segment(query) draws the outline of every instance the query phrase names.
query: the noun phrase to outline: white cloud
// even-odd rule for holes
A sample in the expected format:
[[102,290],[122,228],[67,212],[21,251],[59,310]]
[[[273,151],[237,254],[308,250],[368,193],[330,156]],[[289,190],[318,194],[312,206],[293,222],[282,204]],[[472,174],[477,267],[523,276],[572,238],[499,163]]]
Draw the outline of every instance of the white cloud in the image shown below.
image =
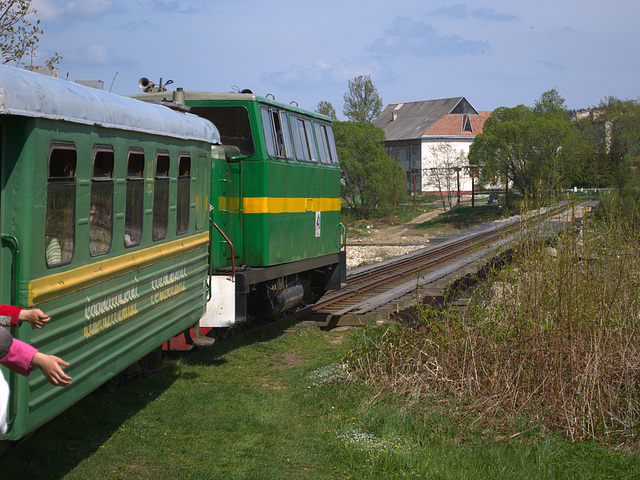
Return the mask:
[[64,9],[60,7],[52,0],[32,0],[31,6],[36,10],[36,18],[37,18],[43,21],[56,20],[60,15],[64,13]]
[[343,60],[332,64],[326,62],[322,60],[315,60],[314,62],[302,65],[294,64],[290,66],[285,70],[270,73],[262,76],[263,81],[272,82],[277,85],[323,85],[330,84],[342,86],[346,85],[348,81],[359,75],[371,75],[374,79],[377,74],[381,72],[383,68],[378,61],[362,62],[357,61],[351,62]]
[[81,58],[88,63],[99,64],[108,64],[111,60],[111,55],[108,48],[103,44],[91,44],[86,47],[82,48],[79,52]]
[[111,0],[70,0],[67,4],[67,8],[70,13],[90,17],[100,15],[115,9],[115,3]]
[[400,54],[411,54],[417,57],[442,57],[446,58],[459,55],[479,54],[491,50],[490,45],[484,41],[470,40],[457,35],[443,35],[433,26],[420,21],[416,21],[406,17],[400,16],[394,19],[390,27],[385,30],[384,34],[370,45],[370,50],[375,53],[390,57],[396,56]]

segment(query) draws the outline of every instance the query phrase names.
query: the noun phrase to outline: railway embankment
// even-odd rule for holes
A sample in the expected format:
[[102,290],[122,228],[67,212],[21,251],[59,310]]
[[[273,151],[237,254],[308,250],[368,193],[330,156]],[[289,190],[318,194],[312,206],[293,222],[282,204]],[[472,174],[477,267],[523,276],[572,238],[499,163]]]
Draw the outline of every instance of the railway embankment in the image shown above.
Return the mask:
[[[537,235],[553,236],[571,220],[581,217],[584,210],[593,207],[588,202],[577,206],[565,204],[531,213],[524,216],[516,216],[476,226],[469,230],[441,237],[430,236],[424,233],[414,233],[422,219],[384,230],[378,230],[369,238],[385,243],[371,244],[359,239],[355,257],[362,261],[373,258],[377,261],[349,269],[347,288],[337,292],[330,292],[314,306],[314,319],[322,326],[360,325],[384,320],[417,304],[440,304],[445,300],[451,300],[450,292],[464,288],[475,283],[497,264],[525,230],[534,228],[540,231]],[[407,240],[419,237],[422,244],[406,244]],[[354,257],[349,251],[353,246],[347,248],[348,257]],[[381,251],[390,257],[383,260]],[[397,256],[392,254],[403,252]]]

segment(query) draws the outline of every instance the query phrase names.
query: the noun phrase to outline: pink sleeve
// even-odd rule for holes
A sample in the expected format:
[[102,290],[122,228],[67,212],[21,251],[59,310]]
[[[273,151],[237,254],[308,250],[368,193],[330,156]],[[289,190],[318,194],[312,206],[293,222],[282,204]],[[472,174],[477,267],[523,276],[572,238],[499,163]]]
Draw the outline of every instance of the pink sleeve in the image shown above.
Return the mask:
[[31,362],[38,350],[28,344],[14,338],[9,351],[0,361],[0,363],[14,372],[24,376],[28,376],[32,369]]
[[13,306],[5,305],[0,305],[0,316],[10,317],[10,324],[7,324],[7,326],[15,327],[19,327],[22,322],[18,322],[18,317],[22,308]]

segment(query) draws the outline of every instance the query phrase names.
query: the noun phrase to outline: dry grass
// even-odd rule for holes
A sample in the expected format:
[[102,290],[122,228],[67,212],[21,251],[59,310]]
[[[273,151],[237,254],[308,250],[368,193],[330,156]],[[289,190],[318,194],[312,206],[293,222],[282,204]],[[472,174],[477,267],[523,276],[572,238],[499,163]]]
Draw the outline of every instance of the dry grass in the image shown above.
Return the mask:
[[638,445],[640,412],[640,347],[638,335],[640,326],[640,242],[638,230],[610,213],[606,220],[574,223],[551,247],[523,233],[516,257],[517,263],[497,273],[469,305],[466,311],[423,309],[419,326],[409,327],[395,326],[382,333],[366,333],[360,353],[354,356],[350,366],[358,378],[379,385],[381,392],[393,389],[415,403],[443,403],[449,410],[462,414],[474,413],[476,419],[512,427],[524,419],[529,425],[565,433],[570,440],[599,439],[612,446],[632,448]]

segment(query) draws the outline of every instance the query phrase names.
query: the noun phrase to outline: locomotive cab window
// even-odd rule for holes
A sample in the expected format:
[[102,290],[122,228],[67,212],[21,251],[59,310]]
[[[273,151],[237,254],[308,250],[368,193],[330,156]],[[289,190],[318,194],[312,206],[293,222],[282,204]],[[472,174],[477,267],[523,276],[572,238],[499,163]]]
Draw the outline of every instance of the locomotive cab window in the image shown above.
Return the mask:
[[225,106],[201,107],[193,106],[189,112],[207,119],[214,123],[218,129],[220,134],[222,144],[237,147],[237,155],[250,156],[254,155],[255,150],[248,111],[245,107],[237,106]]
[[77,154],[74,145],[51,145],[49,156],[49,172],[47,188],[47,207],[45,233],[45,256],[47,267],[53,267],[67,264],[72,261],[75,247],[75,237],[76,173]]
[[187,155],[181,155],[179,159],[178,184],[177,201],[177,235],[187,233],[189,226],[190,194],[191,168],[191,158]]
[[314,123],[318,146],[318,150],[320,161],[325,164],[334,164],[338,163],[334,137],[331,126],[325,125],[326,124]]
[[128,158],[127,167],[126,190],[125,223],[125,247],[132,247],[141,244],[143,221],[144,191],[144,164],[145,166],[144,153],[140,150],[130,150]]
[[308,120],[295,117],[291,117],[291,123],[292,131],[296,153],[296,158],[300,161],[313,162],[317,162],[317,156],[313,132],[311,122]]
[[93,158],[93,173],[91,187],[90,220],[89,239],[90,255],[94,256],[109,253],[111,249],[113,229],[114,189],[113,173],[114,165],[114,153],[110,147],[95,147]]
[[293,158],[293,152],[287,118],[285,113],[272,110],[263,107],[261,110],[262,124],[268,156],[282,158]]
[[168,153],[158,153],[156,159],[156,171],[154,183],[153,227],[152,237],[154,241],[161,240],[166,238],[168,227],[169,205],[169,180],[170,158]]

